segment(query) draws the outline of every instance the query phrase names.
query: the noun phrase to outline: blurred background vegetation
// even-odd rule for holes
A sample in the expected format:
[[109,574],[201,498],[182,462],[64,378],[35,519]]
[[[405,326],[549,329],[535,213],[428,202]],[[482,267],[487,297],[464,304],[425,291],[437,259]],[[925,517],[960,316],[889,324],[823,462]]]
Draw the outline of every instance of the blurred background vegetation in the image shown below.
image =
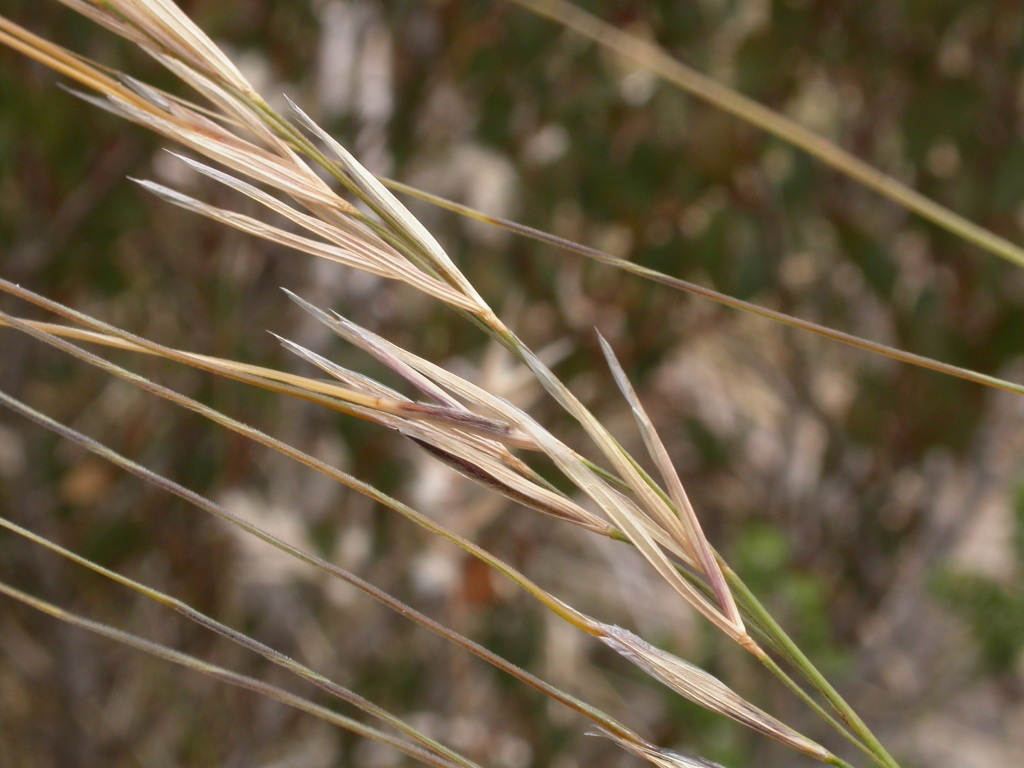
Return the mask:
[[[612,342],[660,427],[712,540],[909,767],[1023,765],[1024,400],[797,333],[418,204],[413,207],[486,297],[530,344],[548,348],[564,378],[632,448],[640,447],[598,352],[595,326]],[[687,97],[615,57],[506,2],[236,1],[182,3],[272,101],[286,91],[373,170],[766,306],[958,365],[1020,381],[1024,372],[1024,273],[931,226],[757,130]],[[164,344],[309,373],[264,330],[271,330],[363,371],[384,374],[300,315],[278,290],[282,285],[536,409],[549,423],[560,417],[472,327],[408,289],[303,258],[165,205],[126,180],[126,175],[169,181],[204,199],[251,214],[251,204],[182,170],[153,137],[60,91],[52,73],[0,50],[0,263],[4,277]],[[1003,0],[680,0],[585,3],[590,10],[831,139],[877,167],[1017,243],[1024,238],[1024,5]],[[490,766],[513,768],[637,765],[574,717],[404,622],[10,414],[0,414],[0,504],[4,515],[100,563],[154,585],[336,678]],[[14,332],[0,331],[0,387],[140,462],[325,555],[615,715],[657,742],[741,768],[803,765],[796,757],[681,701],[551,618],[476,565],[354,494]],[[271,702],[174,669],[6,602],[0,611],[0,766],[392,766],[400,759]],[[491,497],[379,428],[159,362],[113,353],[117,360],[355,473],[483,543],[580,608],[627,627],[705,667],[769,710],[834,746],[821,726],[656,582],[632,553]],[[211,634],[13,536],[0,533],[0,572],[17,586],[75,610],[239,670],[311,692]],[[53,2],[8,0],[3,11],[16,21],[100,62],[173,90],[172,79],[142,54]],[[5,310],[38,316],[5,299]]]

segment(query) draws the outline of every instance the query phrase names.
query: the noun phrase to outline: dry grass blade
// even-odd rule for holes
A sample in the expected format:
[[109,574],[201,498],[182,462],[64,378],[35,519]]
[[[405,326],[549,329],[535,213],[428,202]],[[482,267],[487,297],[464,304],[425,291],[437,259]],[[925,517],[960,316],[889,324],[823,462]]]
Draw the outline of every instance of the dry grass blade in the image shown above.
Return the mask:
[[[531,468],[510,453],[507,446],[527,446],[536,450],[536,443],[508,425],[471,412],[454,399],[447,399],[454,405],[438,406],[408,402],[403,411],[411,417],[415,415],[432,424],[427,425],[411,421],[388,421],[382,418],[380,422],[402,433],[462,474],[519,503],[605,536],[613,534],[608,523],[544,484]],[[349,385],[365,387],[369,395],[403,398],[399,394],[373,381],[347,370],[292,342],[282,340],[287,348]],[[391,359],[392,367],[413,372],[398,361]]]
[[[287,295],[299,306],[342,338],[380,359],[395,361],[385,363],[396,370],[410,370],[418,374],[410,382],[432,397],[439,397],[447,402],[460,404],[464,402],[487,413],[493,418],[512,425],[522,417],[522,411],[507,401],[423,358],[400,347],[335,313],[328,314],[286,290]],[[503,442],[530,450],[540,450],[536,444],[524,435],[521,440],[508,440]]]
[[382,338],[363,329],[335,314],[332,319],[290,291],[284,289],[289,298],[311,315],[351,343],[367,352],[380,362],[393,370],[431,399],[454,410],[466,411],[462,403],[396,354],[396,345],[385,345]]
[[[431,404],[413,403],[399,393],[378,386],[374,389],[353,378],[354,388],[345,388],[326,382],[259,366],[173,349],[148,342],[144,345],[141,341],[56,324],[16,319],[0,313],[0,326],[11,325],[12,320],[45,333],[139,353],[157,356],[279,393],[303,399],[354,416],[395,428],[406,428],[418,421],[445,424],[456,424],[464,430],[494,437],[509,433],[508,425],[481,417],[469,418],[458,412]],[[509,439],[515,441],[514,434]]]
[[280,215],[292,221],[313,234],[361,256],[367,263],[394,274],[395,278],[415,285],[415,280],[424,276],[386,243],[378,239],[365,228],[355,229],[349,219],[342,219],[340,223],[349,223],[349,228],[344,228],[334,221],[326,221],[321,217],[310,216],[299,211],[241,179],[179,154],[171,152],[175,156],[195,170],[247,196]]
[[241,93],[255,96],[255,90],[234,64],[208,36],[197,26],[170,0],[59,0],[64,4],[120,35],[131,40],[150,53],[168,52],[186,61],[192,66],[228,84]]
[[[212,79],[193,68],[186,63],[172,56],[158,54],[153,57],[185,83],[190,85],[213,105],[212,116],[216,123],[231,127],[233,134],[241,140],[246,133],[289,166],[295,168],[298,176],[307,176],[301,170],[304,164],[285,139],[276,133],[253,109],[254,104],[262,104],[260,97],[255,93],[242,94],[220,79]],[[196,111],[182,103],[176,103],[177,114],[194,118],[190,113]]]
[[[379,423],[406,433],[419,434],[418,429],[431,425],[437,433],[456,433],[486,455],[499,459],[512,468],[527,475],[534,476],[528,466],[512,455],[507,446],[537,450],[535,443],[505,421],[473,413],[457,402],[453,405],[440,405],[412,401],[400,393],[370,378],[347,369],[300,345],[273,334],[285,348],[323,370],[352,389],[371,399],[369,403],[381,403],[376,416],[380,416]],[[290,377],[289,373],[276,375]]]
[[154,108],[147,101],[143,108],[121,100],[117,95],[108,94],[107,108],[240,173],[281,191],[321,214],[330,215],[332,222],[337,222],[339,216],[359,219],[360,215],[352,205],[335,194],[320,178],[285,145],[281,144],[283,156],[269,152],[261,146],[239,137],[190,108],[177,107],[172,115]]
[[697,704],[742,723],[755,730],[820,761],[835,763],[836,757],[830,752],[751,704],[713,676],[673,655],[651,645],[632,633],[619,627],[608,626],[601,638],[609,646],[654,677]]
[[682,754],[678,752],[657,747],[653,745],[632,743],[607,732],[592,735],[605,736],[627,751],[644,759],[661,768],[723,768],[719,764],[704,759]]
[[302,125],[324,143],[340,162],[343,172],[359,192],[361,196],[396,233],[400,233],[421,253],[428,259],[428,263],[450,283],[475,304],[475,311],[486,319],[494,318],[493,313],[436,240],[426,229],[405,207],[374,175],[370,173],[338,142],[315,123],[294,102],[289,102],[293,111],[299,119]]
[[465,477],[490,489],[516,502],[565,522],[570,522],[586,530],[605,536],[612,536],[612,527],[605,521],[559,495],[526,480],[503,465],[476,454],[467,457],[465,452],[457,442],[448,444],[450,451],[434,442],[428,442],[421,438],[409,436],[413,441]]
[[332,245],[298,235],[267,224],[261,220],[213,206],[154,182],[135,179],[139,184],[166,201],[239,230],[312,256],[321,258],[386,278],[407,283],[427,294],[465,310],[473,309],[474,305],[447,285],[423,273],[411,275],[395,269],[395,262],[382,261],[360,248],[358,244],[347,246]]
[[[332,245],[292,234],[247,217],[211,206],[152,182],[140,182],[170,202],[271,241],[391,279],[403,281],[464,311],[488,316],[490,312],[430,235],[418,224],[390,192],[349,156],[342,157],[344,172],[358,190],[402,232],[414,232],[417,250],[430,254],[430,266],[445,277],[444,281],[410,265],[405,258],[366,229],[345,221],[345,217],[363,218],[351,205],[333,193],[281,138],[253,112],[253,104],[264,105],[254,93],[229,80],[228,85],[245,93],[248,104],[189,67],[180,61],[153,52],[159,60],[215,103],[229,120],[243,125],[271,148],[270,152],[234,134],[190,108],[172,102],[135,80],[130,88],[100,73],[94,66],[6,22],[19,48],[109,97],[103,106],[186,146],[226,166],[280,190],[311,208],[323,221],[300,213],[244,182],[198,163],[192,166],[251,197],[336,245]],[[181,55],[182,40],[160,43]],[[343,148],[331,145],[340,156]]]
[[743,622],[730,589],[716,559],[714,551],[704,534],[699,521],[661,439],[609,344],[602,335],[598,334],[601,347],[617,385],[630,406],[646,446],[666,485],[678,516],[671,514],[657,518],[670,535],[674,534],[691,555],[708,581],[724,613],[739,629],[743,630]]
[[[524,417],[524,412],[507,401],[462,378],[400,347],[335,313],[329,315],[289,291],[285,290],[286,294],[299,306],[342,338],[368,353],[404,378],[427,395],[448,407],[454,422],[462,418],[469,424],[477,420],[489,420],[489,425],[503,424],[502,428],[493,432],[492,436],[504,445],[534,451],[540,450],[537,444],[520,430],[514,429],[514,424]],[[481,416],[469,410],[463,403],[467,403],[489,415]],[[322,367],[323,358],[317,355],[318,363]],[[303,355],[313,355],[308,350],[304,350]],[[508,451],[502,454],[511,459]]]
[[703,615],[728,636],[745,645],[752,640],[697,589],[680,575],[675,564],[666,555],[661,546],[676,544],[676,553],[685,558],[683,549],[641,512],[633,502],[612,488],[573,453],[540,426],[530,422],[525,422],[520,426],[533,436],[562,472],[590,497],[656,570],[660,576]]

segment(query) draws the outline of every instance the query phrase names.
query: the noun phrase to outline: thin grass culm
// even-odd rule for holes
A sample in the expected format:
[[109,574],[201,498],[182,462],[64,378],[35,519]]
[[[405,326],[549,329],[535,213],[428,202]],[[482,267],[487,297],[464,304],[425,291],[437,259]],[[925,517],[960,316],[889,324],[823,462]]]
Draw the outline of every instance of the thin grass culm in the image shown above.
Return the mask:
[[[0,404],[57,436],[206,513],[232,531],[259,540],[327,581],[351,588],[451,645],[536,691],[544,705],[559,704],[560,724],[613,741],[626,759],[668,768],[718,768],[720,763],[658,743],[617,706],[615,686],[630,675],[685,704],[675,712],[702,711],[696,723],[732,720],[752,739],[768,738],[812,764],[902,768],[870,726],[801,649],[708,538],[713,531],[683,484],[668,438],[609,339],[595,330],[592,337],[605,367],[593,374],[633,420],[611,427],[506,313],[493,306],[427,227],[349,150],[291,99],[276,110],[223,51],[170,0],[60,1],[140,48],[191,89],[199,104],[90,61],[0,16],[0,42],[71,80],[73,95],[173,142],[167,177],[203,180],[201,185],[131,178],[139,193],[303,259],[311,256],[322,268],[373,281],[455,317],[464,333],[482,335],[534,398],[494,391],[457,364],[443,364],[391,340],[388,332],[296,290],[283,289],[304,333],[251,327],[251,333],[271,332],[299,374],[159,343],[2,277],[0,291],[18,310],[0,311],[0,334],[44,347],[216,424],[233,438],[291,460],[398,522],[412,546],[450,545],[477,583],[496,584],[511,607],[527,604],[540,610],[553,635],[568,632],[586,653],[610,660],[599,705],[575,696],[573,681],[550,682],[492,649],[470,628],[441,620],[389,593],[399,581],[387,567],[365,566],[384,587],[235,515],[224,506],[133,460],[0,391]],[[412,456],[451,469],[525,525],[625,559],[671,602],[664,615],[691,617],[745,665],[776,687],[778,696],[758,699],[749,680],[724,668],[702,669],[640,627],[602,619],[600,605],[575,605],[564,582],[548,587],[548,573],[494,552],[483,525],[468,539],[447,519],[423,512],[295,444],[282,440],[121,364],[125,358],[141,368],[159,361],[211,379],[229,379],[283,401],[359,419],[361,428],[394,435]],[[260,636],[282,632],[217,617],[77,549],[59,544],[50,525],[37,531],[0,517],[0,528],[67,565],[80,566],[226,640],[238,655],[245,651],[274,665],[272,681],[255,678],[82,616],[0,581],[0,595],[65,623],[305,712],[369,741],[367,765],[392,765],[400,753],[423,764],[469,768],[528,764],[477,747],[487,740],[445,744],[429,716],[401,711],[400,695],[380,705],[359,694],[358,659],[341,684],[306,659],[292,659]],[[893,358],[1019,393],[1017,385],[833,333],[833,337]],[[975,229],[921,204],[912,209],[946,222],[954,232],[976,234]],[[1013,261],[1020,250],[996,240],[985,246]],[[285,689],[279,677],[317,689],[303,696]],[[346,349],[339,358],[323,350],[330,341]],[[789,725],[795,711],[815,729]],[[438,663],[432,671],[456,674],[458,666]],[[538,12],[561,4],[522,2]],[[333,711],[342,705],[358,711],[353,718]],[[783,701],[777,715],[764,701]],[[382,759],[369,747],[396,752]]]

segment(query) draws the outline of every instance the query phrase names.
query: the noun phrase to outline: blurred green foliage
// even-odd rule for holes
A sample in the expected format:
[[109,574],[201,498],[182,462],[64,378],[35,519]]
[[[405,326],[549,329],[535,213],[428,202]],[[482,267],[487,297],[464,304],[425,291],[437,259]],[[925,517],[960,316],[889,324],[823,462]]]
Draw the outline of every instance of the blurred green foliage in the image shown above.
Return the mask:
[[938,595],[966,623],[977,642],[982,664],[987,671],[1010,680],[1015,678],[1024,648],[1024,486],[1018,490],[1014,511],[1013,544],[1014,570],[1005,581],[945,568],[936,576],[934,587]]

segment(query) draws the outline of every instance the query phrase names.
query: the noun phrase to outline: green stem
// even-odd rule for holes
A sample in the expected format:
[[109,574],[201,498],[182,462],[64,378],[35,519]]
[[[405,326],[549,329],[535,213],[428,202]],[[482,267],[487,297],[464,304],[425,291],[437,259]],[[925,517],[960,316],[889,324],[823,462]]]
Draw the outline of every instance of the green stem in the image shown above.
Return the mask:
[[[735,590],[737,581],[744,587],[734,594],[748,630],[752,630],[757,639],[781,656],[795,668],[800,668],[799,657],[789,652],[779,635],[789,641],[788,647],[796,647],[774,621],[759,602],[750,600],[752,596],[736,574],[727,568],[717,553],[725,575]],[[875,751],[828,711],[768,655],[759,655],[758,660],[795,695],[846,739],[866,754],[879,761]],[[679,573],[707,596],[714,597],[711,588],[696,574],[683,566],[677,566]],[[613,539],[630,543],[624,535],[614,530],[609,536]]]
[[[859,739],[879,765],[885,768],[900,768],[898,762],[894,759],[864,722],[814,665],[764,607],[737,574],[719,557],[720,566],[740,605],[754,616],[765,632],[772,637],[772,642],[804,677],[825,699],[839,718]],[[806,701],[805,694],[799,693],[799,688],[779,666],[766,657],[762,661],[766,668]],[[840,725],[831,718],[826,718],[835,725]],[[846,729],[840,728],[841,734]]]
[[879,762],[879,757],[867,743],[852,732],[844,723],[839,721],[823,707],[815,699],[769,656],[758,657],[759,662],[809,707],[835,729],[839,733],[863,752]]

